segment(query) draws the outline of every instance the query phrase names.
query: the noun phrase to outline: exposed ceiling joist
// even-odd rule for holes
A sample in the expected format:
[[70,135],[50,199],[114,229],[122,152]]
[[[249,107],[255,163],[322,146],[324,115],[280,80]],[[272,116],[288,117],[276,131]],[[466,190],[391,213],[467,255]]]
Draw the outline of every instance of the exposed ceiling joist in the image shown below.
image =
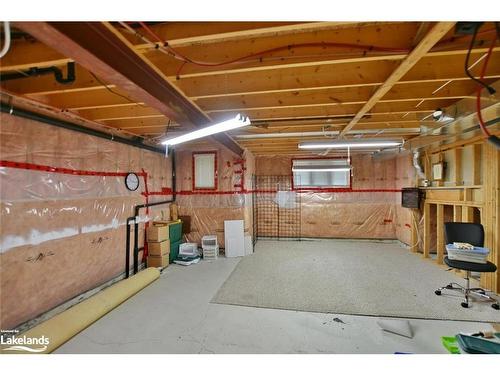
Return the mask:
[[[312,62],[290,70],[288,66],[273,65],[278,70],[274,73],[283,75],[280,87],[273,87],[266,77],[271,76],[264,71],[255,76],[256,71],[251,74],[237,74],[237,69],[231,70],[232,77],[217,77],[217,72],[208,72],[206,77],[200,75],[197,79],[184,75],[180,81],[173,77],[167,77],[173,85],[179,85],[191,99],[201,99],[214,97],[233,96],[248,94],[264,94],[283,93],[319,89],[361,87],[381,85],[394,68],[397,61],[393,59],[381,60],[365,57],[357,60],[359,67],[367,74],[363,83],[358,82],[359,78],[344,74],[355,65],[356,61],[344,60],[332,61],[328,64],[316,65]],[[54,80],[52,76],[43,76],[2,82],[3,86],[12,91],[22,94],[33,94],[42,95],[90,91],[107,90],[104,86],[93,77],[91,73],[77,64],[75,73],[76,79],[71,85],[63,85]],[[464,55],[466,50],[430,53],[422,59],[422,69],[417,69],[410,75],[402,79],[397,85],[422,81],[431,82],[437,82],[448,79],[461,80],[469,79],[464,76],[462,64],[455,66],[457,59],[449,59],[457,54]],[[492,59],[486,76],[495,77],[500,76],[500,64],[497,57]],[[486,53],[486,48],[472,50],[471,57],[472,64]],[[247,88],[248,77],[252,77],[259,90],[252,86]],[[294,76],[301,77],[300,84],[288,78]],[[427,60],[432,61],[433,70],[429,71]],[[233,88],[232,82],[243,82],[237,88]],[[493,49],[494,54],[500,52],[500,46]],[[321,78],[321,83],[316,79],[318,72]],[[114,84],[107,84],[108,88],[114,88]],[[439,74],[443,69],[447,74]],[[336,74],[343,79],[336,79]],[[325,75],[328,71],[333,73]]]
[[[280,62],[279,64],[272,60],[266,63],[265,60],[258,66],[254,66],[239,68],[234,68],[215,70],[209,70],[202,72],[182,74],[180,77],[181,79],[202,77],[207,76],[212,76],[265,71],[269,71],[283,69],[292,69],[304,67],[310,67],[328,65],[348,64],[363,63],[373,61],[397,61],[404,60],[408,55],[404,53],[398,54],[386,54],[382,53],[367,55],[363,53],[357,53],[353,58],[350,53],[344,56],[340,55],[333,59],[329,58],[312,60],[308,60],[303,62],[287,63]],[[463,48],[458,49],[431,52],[427,53],[426,57],[434,58],[443,57],[450,57],[458,55],[465,55],[468,50]],[[489,48],[474,48],[472,53],[486,53]],[[167,75],[170,80],[178,79],[176,76]],[[492,50],[496,52],[500,51],[500,47],[496,47]]]
[[[203,23],[186,22],[182,23],[174,22],[168,22],[150,27],[155,33],[164,38],[173,48],[180,48],[192,46],[204,46],[216,43],[233,42],[252,38],[273,37],[324,30],[336,30],[385,24],[389,22],[235,22],[229,23],[207,22]],[[66,55],[39,42],[25,41],[21,40],[15,42],[12,47],[15,51],[16,59],[9,56],[3,59],[0,72],[27,69],[34,66],[42,67],[63,65],[73,60]],[[124,37],[128,39],[133,48],[142,53],[154,49],[154,45],[145,43],[138,38],[125,32]],[[146,35],[144,30],[139,30]],[[207,30],[212,31],[207,34]]]
[[378,89],[373,95],[357,113],[355,117],[350,122],[341,133],[341,137],[349,131],[358,123],[360,119],[374,107],[377,103],[394,85],[398,81],[435,45],[455,24],[455,22],[440,22],[435,25],[432,28],[407,57]]
[[[172,26],[168,23],[163,25],[151,26],[155,33],[167,41],[170,46],[175,47],[201,46],[209,44],[236,41],[252,38],[273,37],[313,31],[330,30],[336,30],[374,25],[384,24],[386,22],[309,22],[287,23],[283,24],[279,23],[257,22],[253,22],[248,25],[240,25],[241,30],[230,31],[190,36],[183,37],[172,35],[171,30]],[[141,43],[134,46],[136,49],[143,50],[151,49],[152,45],[145,43]],[[142,29],[140,33],[145,33]]]
[[[97,76],[104,77],[111,83],[127,91],[134,99],[145,103],[156,110],[179,123],[188,123],[198,126],[206,125],[211,119],[185,97],[174,87],[168,82],[162,74],[140,55],[135,52],[129,42],[108,23],[90,22],[21,22],[15,24],[20,28],[52,48],[76,61],[87,69],[94,72]],[[222,133],[212,137],[237,154],[242,155],[243,149],[226,134]]]

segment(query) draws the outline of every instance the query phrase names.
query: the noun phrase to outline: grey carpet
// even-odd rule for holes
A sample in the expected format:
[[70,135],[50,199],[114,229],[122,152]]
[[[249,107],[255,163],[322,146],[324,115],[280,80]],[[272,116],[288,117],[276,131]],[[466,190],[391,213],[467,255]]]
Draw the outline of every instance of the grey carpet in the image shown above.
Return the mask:
[[474,301],[469,310],[460,307],[461,297],[457,295],[436,296],[433,290],[452,281],[464,284],[463,279],[416,254],[411,254],[396,243],[339,240],[291,241],[258,240],[254,254],[243,258],[212,300],[214,303],[317,312],[396,317],[494,322],[500,322],[500,312],[491,308],[490,303]]

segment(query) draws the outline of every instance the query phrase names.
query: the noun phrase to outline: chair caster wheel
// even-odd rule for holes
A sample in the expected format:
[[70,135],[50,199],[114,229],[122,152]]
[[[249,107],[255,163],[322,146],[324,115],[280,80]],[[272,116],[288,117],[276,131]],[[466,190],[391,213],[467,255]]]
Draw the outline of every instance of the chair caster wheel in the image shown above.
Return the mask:
[[452,284],[448,284],[448,286],[447,284],[445,288],[448,289],[453,289],[453,285]]
[[462,302],[461,305],[462,307],[467,308],[469,307],[469,304],[466,302]]
[[500,305],[497,303],[495,303],[491,305],[491,307],[497,310],[498,310],[500,309]]
[[435,290],[435,294],[437,295],[441,295],[442,294],[441,290]]

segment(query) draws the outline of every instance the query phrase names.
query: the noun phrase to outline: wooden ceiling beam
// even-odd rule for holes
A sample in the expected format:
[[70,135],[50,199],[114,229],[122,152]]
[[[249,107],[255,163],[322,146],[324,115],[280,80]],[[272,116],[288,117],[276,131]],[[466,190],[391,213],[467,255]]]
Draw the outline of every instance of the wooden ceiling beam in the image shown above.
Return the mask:
[[[413,127],[415,123],[420,123],[424,113],[426,114],[430,111],[424,111],[426,112],[410,113],[404,116],[407,113],[391,114],[372,114],[360,123],[360,129],[364,128],[365,123],[367,128],[379,128],[393,124],[397,127]],[[336,119],[332,121],[313,119],[292,119],[284,121],[276,121],[264,120],[263,123],[270,129],[287,129],[285,128],[295,129],[299,127],[318,127],[328,125],[335,127],[341,127],[347,125],[348,120],[342,119]],[[166,117],[162,118],[153,118],[128,119],[100,121],[114,127],[125,129],[132,127],[136,128],[143,127],[166,127],[168,120]],[[247,130],[254,129],[261,131],[258,126],[252,126]],[[433,121],[427,120],[422,123],[433,124]],[[174,121],[170,126],[178,126]],[[253,124],[259,124],[258,119]],[[187,129],[183,123],[182,128]],[[233,133],[238,135],[238,130]]]
[[[131,45],[110,24],[94,22],[20,22],[15,25],[49,46],[70,57],[89,70],[93,71],[97,76],[104,77],[110,82],[130,93],[133,98],[146,104],[179,123],[188,123],[197,126],[205,126],[211,119],[173,87],[160,72],[141,56],[136,53]],[[212,137],[237,154],[242,156],[243,150],[231,138],[223,132]]]
[[[221,109],[232,109],[287,106],[304,105],[313,103],[318,105],[358,103],[367,101],[376,90],[376,86],[360,86],[356,87],[333,88],[309,90],[305,89],[292,92],[285,92],[277,94],[255,94],[197,99],[196,103],[205,111],[209,111]],[[470,80],[454,81],[441,88],[444,82],[411,83],[396,85],[385,95],[384,100],[416,100],[442,98],[459,98],[466,97],[475,92],[477,88],[476,83]],[[487,83],[492,83],[491,78]]]
[[[394,123],[372,124],[361,125],[356,127],[356,131],[371,130],[376,131],[380,130],[382,132],[387,129],[401,129],[401,132],[407,134],[414,134],[413,129],[419,128],[419,123],[415,122],[411,123],[398,124]],[[249,134],[254,135],[259,135],[294,132],[301,132],[305,133],[313,131],[321,131],[323,126],[318,124],[313,126],[295,126],[282,129],[283,130],[273,128],[273,130],[268,132],[257,132],[249,130],[245,132],[231,132],[231,136],[235,137],[239,142],[243,139],[238,137],[238,135],[245,135]],[[134,123],[130,125],[120,126],[120,129],[139,132],[160,134],[164,132],[166,128],[166,124],[163,122],[158,125],[143,125]],[[172,124],[168,129],[175,129],[180,132],[186,131],[182,129],[177,125]],[[327,129],[330,130],[336,130],[340,131],[347,123]],[[408,128],[408,131],[403,130]]]
[[420,59],[456,24],[453,22],[440,22],[431,28],[424,38],[419,43],[406,58],[377,90],[363,107],[357,112],[355,117],[350,122],[341,132],[341,136],[344,135],[357,124],[362,117],[378,104],[377,103],[394,85],[398,81],[415,66]]
[[[162,128],[166,129],[168,122],[168,118],[164,117],[152,117],[148,118],[141,118],[123,119],[100,121],[104,123],[108,126],[119,129],[135,129],[144,128],[146,129],[150,127]],[[186,130],[190,129],[184,125],[181,128]],[[171,124],[171,126],[177,126],[179,125]]]
[[[95,121],[133,118],[156,117],[164,117],[161,113],[149,107],[139,104],[129,104],[123,104],[108,106],[104,106],[101,108],[88,108],[78,109],[77,112],[82,116]],[[325,108],[337,106],[363,105],[366,101],[346,102],[337,103],[332,101],[323,103],[319,102],[312,104],[285,105],[261,107],[253,107],[231,108],[216,110],[205,110],[205,112],[211,114],[232,112],[236,113],[239,112],[258,111],[278,109],[301,109],[318,107]],[[464,98],[475,98],[472,96],[450,96],[438,97],[416,98],[394,99],[382,100],[378,103],[402,103],[406,102],[417,103],[427,101],[430,106],[436,108],[437,104],[430,104],[433,102],[447,100],[458,100]]]
[[[264,71],[249,73],[234,74],[226,76],[211,76],[192,78],[171,79],[190,98],[197,99],[219,96],[250,94],[292,92],[300,90],[352,87],[370,85],[382,85],[398,66],[400,61],[366,61],[353,64],[345,64],[314,66],[290,69],[281,69],[271,72]],[[427,82],[434,82],[461,79],[467,79],[463,67],[464,58],[457,56],[456,57],[424,58],[400,79],[402,83]],[[493,54],[485,76],[490,77],[500,77],[500,51]],[[471,61],[476,61],[484,55],[484,53],[471,54]],[[480,67],[480,63],[472,69],[473,74],[478,74]]]
[[[314,32],[329,30],[340,30],[386,24],[389,22],[195,22],[188,22],[182,23],[170,22],[162,24],[149,26],[152,31],[174,48],[193,47],[199,47],[217,43],[235,42],[255,38],[275,37],[315,31]],[[129,38],[134,45],[136,49],[143,51],[154,49],[154,46],[144,42],[138,37],[131,36],[129,37],[130,33],[124,29],[123,32],[125,37]],[[141,28],[137,28],[139,32],[151,40],[153,38]],[[207,34],[207,30],[210,30],[210,34]]]
[[[222,109],[206,110],[206,113],[215,113],[238,112],[255,111],[260,110],[283,109],[305,108],[318,107],[341,106],[357,105],[366,103],[366,100],[359,100],[361,101],[343,102],[317,102],[309,104],[283,105],[259,107],[251,107],[229,108]],[[384,99],[379,101],[379,103],[387,103],[431,101],[454,100],[458,100],[466,98],[475,99],[475,95],[462,95],[460,96],[451,96],[429,97],[416,97],[396,99]]]
[[112,88],[113,92],[99,87],[98,89],[88,90],[84,92],[80,91],[76,91],[42,95],[28,95],[33,98],[49,103],[54,106],[63,109],[74,109],[72,110],[99,108],[125,106],[144,105],[144,103],[137,102],[123,91],[117,88]]
[[[364,59],[374,59],[385,60],[394,59],[401,60],[405,58],[413,46],[415,35],[418,31],[419,24],[415,22],[396,22],[383,25],[363,25],[359,27],[350,27],[344,30],[326,30],[298,33],[292,37],[286,36],[274,36],[267,38],[249,38],[233,42],[226,42],[213,45],[195,46],[188,48],[181,48],[180,52],[191,59],[197,61],[219,63],[215,66],[199,65],[191,63],[183,65],[182,61],[174,60],[172,56],[155,49],[144,54],[155,64],[160,67],[165,75],[172,77],[179,75],[183,78],[191,78],[217,74],[220,75],[278,69],[283,65],[293,69],[310,64],[319,65],[340,62],[345,58],[350,62],[358,62]],[[441,56],[466,53],[470,36],[456,36],[450,34],[453,38],[440,41],[431,52]],[[362,49],[346,46],[342,47],[327,43],[332,41],[349,45],[353,41],[362,46],[371,46]],[[481,35],[481,40],[489,40],[495,33],[493,25],[483,27],[489,30],[486,35]],[[230,64],[220,64],[224,62],[244,57],[250,55],[249,59]],[[384,47],[390,50],[379,50],[375,47]],[[262,55],[258,53],[262,51],[270,51]],[[274,50],[281,47],[286,49]],[[303,47],[293,47],[298,45]]]
[[[198,48],[217,43],[239,42],[246,39],[292,35],[293,34],[329,30],[337,30],[383,24],[382,22],[170,22],[163,24],[150,26],[153,31],[167,40],[172,47],[177,48],[191,47]],[[31,67],[43,67],[64,65],[72,59],[39,41],[25,40],[14,40],[11,46],[11,51],[2,60],[0,72],[29,69]],[[131,35],[118,26],[122,30],[124,39],[128,39],[129,43],[139,52],[146,53],[154,47]],[[141,33],[151,39],[153,38],[145,33],[143,29],[139,29]]]
[[[295,57],[296,62],[290,62],[284,59],[276,61],[263,62],[259,64],[248,64],[248,67],[219,69],[214,68],[192,73],[185,73],[181,75],[172,75],[173,72],[171,68],[167,69],[168,63],[157,57],[151,59],[154,64],[165,69],[164,72],[170,80],[181,79],[221,76],[244,73],[267,72],[274,70],[287,69],[295,69],[305,67],[310,67],[328,65],[353,64],[377,61],[400,61],[406,58],[407,54],[405,53],[398,54],[372,53],[370,55],[354,53],[341,54],[339,53],[333,59],[328,54],[327,58],[323,58],[316,56],[307,58]],[[432,58],[451,58],[466,54],[468,49],[461,48],[457,49],[429,52],[425,57]],[[488,48],[476,48],[472,50],[472,54],[483,54],[487,52]],[[493,52],[500,52],[500,47],[494,47]]]
[[[184,63],[170,54],[154,48],[143,52],[145,57],[160,68],[166,76],[209,74],[213,71],[269,67],[274,67],[284,64],[304,63],[309,61],[330,60],[339,58],[360,57],[376,55],[388,55],[408,52],[411,47],[411,41],[418,27],[418,23],[410,22],[388,23],[382,27],[376,24],[353,23],[347,24],[333,22],[329,23],[313,23],[305,23],[309,29],[298,26],[290,26],[294,31],[293,35],[289,34],[247,36],[238,40],[230,40],[219,43],[181,47],[173,47],[176,51],[194,61],[199,61],[203,64]],[[228,64],[224,62],[245,58],[233,63]],[[350,47],[353,42],[363,47]],[[346,44],[340,46],[329,42],[342,43]],[[381,46],[383,50],[376,49]],[[168,43],[172,45],[169,38]]]
[[[348,105],[314,106],[308,106],[285,108],[259,109],[249,109],[242,111],[229,111],[211,113],[211,116],[219,121],[237,114],[241,113],[249,117],[253,121],[269,119],[283,118],[325,116],[344,116],[349,115],[356,116],[364,104],[346,104]],[[418,106],[419,101],[389,102],[378,103],[371,108],[369,114],[384,113],[401,113],[426,112],[435,110],[437,108],[444,108],[454,103],[457,100],[451,99],[438,99],[440,100],[425,101]]]
[[[299,81],[292,81],[288,85],[286,78],[278,74],[283,70],[278,70],[275,77],[280,79],[280,87],[272,87],[268,77],[259,78],[262,74],[255,76],[256,80],[262,79],[266,86],[259,90],[250,87],[243,91],[244,86],[239,85],[236,91],[232,82],[237,80],[244,84],[249,78],[245,75],[235,75],[230,78],[222,76],[222,80],[226,82],[224,91],[217,89],[217,82],[211,81],[221,81],[220,77],[210,75],[211,79],[196,81],[193,86],[192,79],[183,78],[179,82],[173,77],[169,78],[173,84],[180,84],[182,89],[187,90],[187,94],[195,100],[214,98],[225,96],[238,96],[246,93],[251,94],[261,94],[292,93],[296,91],[317,89],[321,90],[351,87],[376,86],[382,84],[388,75],[390,70],[373,78],[369,74],[365,83],[346,78],[343,82],[338,80],[332,82],[326,77],[320,81],[311,79],[314,75],[314,69],[299,69],[296,74],[301,77]],[[61,92],[70,93],[91,90],[107,90],[90,72],[76,64],[76,81],[67,85],[58,84],[52,76],[41,76],[2,82],[2,87],[19,94],[57,94]],[[428,59],[428,54],[409,74],[402,79],[401,84],[421,81],[428,82],[437,82],[449,79],[464,80],[468,79],[464,74],[462,61],[445,57]],[[494,53],[489,65],[487,76],[492,77],[500,77],[500,53]],[[355,69],[378,71],[383,61],[374,62],[365,57]],[[204,85],[216,92],[195,92],[197,85]],[[484,54],[479,49],[471,54],[471,61],[474,62]],[[331,76],[336,71],[349,68],[342,64],[340,70],[326,67],[323,69],[331,69]],[[480,66],[476,66],[472,71],[477,73]],[[113,84],[106,82],[109,88],[114,88]],[[494,49],[500,51],[500,47]],[[283,73],[287,73],[286,69]]]
[[[256,31],[265,27],[271,29],[276,26],[278,29],[296,24],[292,22],[224,22],[218,23],[212,22],[171,22],[150,27],[160,34],[168,38],[177,46],[185,46],[198,43],[216,42],[218,40],[222,41],[225,35],[234,37],[237,35],[231,33]],[[23,40],[13,40],[11,47],[11,53],[5,56],[0,67],[0,71],[8,71],[22,69],[27,69],[34,66],[43,67],[55,65],[63,65],[72,60],[58,52],[37,41]],[[148,45],[143,43],[140,39],[134,37],[124,32],[124,37],[139,50],[143,50],[148,49]],[[212,30],[212,34],[207,34],[208,29]]]
[[100,120],[123,119],[128,118],[151,117],[165,117],[162,113],[157,110],[156,109],[141,105],[136,105],[134,106],[124,106],[108,108],[88,109],[78,110],[78,112],[81,116],[98,121]]

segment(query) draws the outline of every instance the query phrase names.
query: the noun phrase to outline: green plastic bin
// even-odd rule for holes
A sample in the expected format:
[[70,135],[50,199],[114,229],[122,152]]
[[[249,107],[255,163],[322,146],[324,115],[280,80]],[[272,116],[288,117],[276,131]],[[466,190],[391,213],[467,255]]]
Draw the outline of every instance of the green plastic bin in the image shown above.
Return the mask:
[[169,224],[169,236],[171,243],[180,241],[182,238],[182,222],[180,221],[178,222]]
[[181,243],[183,243],[183,241],[181,240],[174,242],[173,243],[171,239],[170,246],[169,262],[171,263],[178,257],[179,253],[179,248]]

